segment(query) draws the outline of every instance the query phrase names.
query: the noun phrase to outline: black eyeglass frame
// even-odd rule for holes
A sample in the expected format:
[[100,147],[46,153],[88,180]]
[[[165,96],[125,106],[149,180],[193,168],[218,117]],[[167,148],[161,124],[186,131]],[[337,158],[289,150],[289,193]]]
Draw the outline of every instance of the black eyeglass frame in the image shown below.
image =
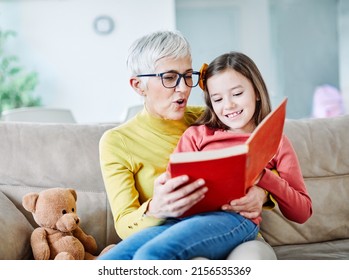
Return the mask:
[[[162,85],[166,88],[174,88],[178,86],[180,82],[181,78],[183,78],[186,85],[187,86],[192,88],[197,86],[199,84],[200,78],[201,73],[198,71],[189,72],[181,74],[177,72],[172,71],[168,71],[168,72],[159,73],[155,74],[140,74],[135,77],[160,77],[162,82]],[[163,76],[164,75],[166,74],[177,74],[178,76],[178,78],[175,85],[170,87],[164,85]],[[198,75],[198,79],[195,85],[189,85],[187,84],[186,75],[188,75],[189,74],[194,75]]]

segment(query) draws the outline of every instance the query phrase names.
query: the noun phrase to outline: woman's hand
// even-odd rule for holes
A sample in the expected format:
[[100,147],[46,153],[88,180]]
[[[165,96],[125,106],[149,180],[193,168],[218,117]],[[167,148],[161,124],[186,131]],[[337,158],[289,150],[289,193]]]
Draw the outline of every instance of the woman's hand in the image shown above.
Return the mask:
[[202,199],[207,191],[204,180],[200,179],[188,184],[189,178],[185,175],[174,178],[170,178],[169,173],[164,173],[155,180],[153,197],[148,206],[147,215],[153,216],[159,218],[178,217],[180,216],[195,204]]
[[236,212],[245,217],[250,219],[253,218],[257,218],[261,214],[263,205],[267,200],[267,194],[264,189],[255,185],[248,189],[247,194],[243,197],[239,199],[233,200],[228,204],[222,206],[222,210],[227,211],[231,211]]

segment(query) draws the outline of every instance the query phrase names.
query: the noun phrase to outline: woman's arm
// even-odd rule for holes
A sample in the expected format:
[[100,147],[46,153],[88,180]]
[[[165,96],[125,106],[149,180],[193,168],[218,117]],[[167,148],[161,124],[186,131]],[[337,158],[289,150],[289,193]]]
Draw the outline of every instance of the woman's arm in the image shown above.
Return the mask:
[[[148,173],[139,179],[139,170],[143,168],[145,164],[151,164],[151,162],[146,163],[142,162],[137,163],[132,156],[132,152],[121,135],[116,131],[107,131],[100,140],[100,161],[102,173],[109,202],[112,212],[114,218],[115,228],[120,237],[124,238],[140,230],[148,227],[162,224],[166,218],[180,216],[193,205],[203,198],[205,192],[207,191],[202,180],[198,180],[188,185],[187,183],[189,179],[186,175],[170,179],[168,174],[162,174],[156,179],[156,175],[150,177]],[[140,189],[142,185],[143,194],[137,190],[136,184]],[[143,203],[139,202],[142,196],[144,201]],[[145,192],[149,194],[147,199],[145,196]]]
[[101,139],[99,147],[100,153],[100,164],[106,191],[113,216],[115,229],[120,238],[124,238],[146,227],[162,224],[164,220],[145,216],[144,215],[147,210],[150,199],[146,200],[142,205],[139,201],[139,193],[135,186],[135,178],[134,174],[138,167],[132,163],[131,155],[121,135],[116,132],[111,130],[106,132]]

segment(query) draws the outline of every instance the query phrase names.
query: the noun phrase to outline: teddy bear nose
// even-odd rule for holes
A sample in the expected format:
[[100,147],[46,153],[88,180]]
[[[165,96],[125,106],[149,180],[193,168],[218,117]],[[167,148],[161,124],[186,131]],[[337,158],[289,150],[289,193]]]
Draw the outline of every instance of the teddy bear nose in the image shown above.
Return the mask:
[[76,224],[80,223],[79,222],[79,218],[76,219]]

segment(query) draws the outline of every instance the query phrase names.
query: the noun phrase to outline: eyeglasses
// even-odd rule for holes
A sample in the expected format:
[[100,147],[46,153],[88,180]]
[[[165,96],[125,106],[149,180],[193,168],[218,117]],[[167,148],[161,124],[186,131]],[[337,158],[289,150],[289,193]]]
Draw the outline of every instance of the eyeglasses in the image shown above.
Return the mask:
[[183,77],[185,84],[189,87],[195,87],[198,85],[200,76],[200,72],[195,71],[182,74],[176,72],[170,71],[171,72],[166,72],[155,74],[141,74],[136,76],[139,77],[160,77],[162,82],[162,85],[166,88],[173,88],[177,87],[180,82],[181,78]]

